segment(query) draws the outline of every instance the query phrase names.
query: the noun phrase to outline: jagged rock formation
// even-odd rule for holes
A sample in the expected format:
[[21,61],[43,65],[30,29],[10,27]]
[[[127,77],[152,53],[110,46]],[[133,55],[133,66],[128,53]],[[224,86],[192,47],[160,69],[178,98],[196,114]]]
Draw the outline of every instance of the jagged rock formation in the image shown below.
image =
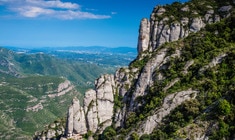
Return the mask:
[[95,90],[90,90],[85,93],[84,103],[83,107],[80,106],[79,101],[78,99],[74,99],[71,106],[69,108],[67,119],[66,135],[69,139],[75,135],[80,134],[84,134],[90,131],[94,133],[98,133],[103,131],[106,127],[111,125],[112,121],[114,100],[114,86],[115,88],[114,77],[111,75],[104,75],[95,81]]
[[[208,112],[213,113],[212,108],[217,108],[220,101],[228,97],[226,96],[221,99],[217,98],[211,90],[218,91],[215,85],[215,81],[221,84],[220,80],[211,81],[210,78],[220,77],[220,70],[227,66],[228,61],[234,58],[234,54],[229,51],[234,49],[234,44],[224,45],[223,50],[219,46],[221,42],[216,44],[206,44],[211,41],[204,36],[210,33],[211,36],[215,36],[213,42],[219,36],[217,32],[223,32],[217,28],[213,27],[208,27],[209,32],[201,31],[207,25],[219,22],[223,19],[231,16],[234,8],[231,1],[222,6],[215,1],[213,3],[204,5],[205,1],[196,5],[196,1],[183,4],[173,3],[174,8],[167,6],[156,6],[153,11],[149,20],[145,18],[141,21],[139,33],[138,48],[139,56],[126,68],[122,68],[116,71],[115,75],[104,75],[95,81],[95,89],[87,91],[85,95],[83,107],[79,106],[77,100],[73,100],[73,104],[69,109],[67,119],[67,127],[66,134],[67,138],[79,134],[84,134],[88,132],[92,132],[91,136],[98,140],[98,134],[102,140],[106,138],[121,139],[138,138],[141,136],[154,134],[151,137],[165,139],[169,138],[178,139],[208,139],[212,132],[217,130],[219,123],[212,127],[209,126],[214,123],[202,119]],[[184,121],[182,129],[176,127],[174,123],[178,124],[178,121]],[[234,28],[235,17],[229,23],[230,28]],[[197,5],[207,9],[204,12],[197,10]],[[206,103],[201,101],[207,97],[207,98],[213,98]],[[202,127],[201,128],[187,131],[194,126]],[[178,9],[181,14],[177,14],[176,11],[170,12],[169,9],[172,10]],[[218,70],[207,75],[211,69]],[[226,82],[229,83],[226,87],[233,87],[230,82]],[[225,24],[214,25],[224,27]],[[200,108],[199,102],[205,106]],[[235,38],[228,37],[227,41]],[[200,111],[204,115],[198,115]],[[200,131],[199,135],[194,134]],[[187,114],[192,118],[187,118]],[[175,122],[173,118],[178,118]],[[169,137],[164,136],[169,134]],[[205,46],[209,48],[202,48]],[[180,39],[187,38],[184,40]]]
[[35,136],[36,136],[34,139],[46,140],[55,138],[56,136],[63,135],[65,131],[65,129],[63,125],[63,122],[57,122],[53,123],[48,126],[48,130],[47,131],[39,132],[35,132]]
[[[181,12],[182,16],[178,17],[174,17],[174,15],[169,14],[167,10],[166,10],[164,6],[156,6],[153,11],[149,20],[145,17],[141,22],[139,31],[138,46],[138,53],[142,52],[146,50],[150,51],[154,50],[158,47],[166,42],[170,42],[175,41],[179,39],[187,37],[190,33],[200,31],[200,29],[204,28],[206,24],[209,24],[214,23],[220,21],[221,18],[228,17],[232,7],[231,5],[225,6],[223,6],[218,9],[213,9],[213,7],[209,5],[208,4],[206,8],[208,9],[206,13],[202,15],[203,14],[199,14],[200,11],[192,11],[191,7],[193,6],[185,4],[178,12]],[[218,12],[223,12],[225,14],[221,17],[218,13]]]
[[83,134],[87,132],[86,126],[85,119],[84,111],[82,107],[80,107],[80,104],[78,99],[74,99],[72,104],[73,105],[69,107],[68,115],[67,120],[67,125],[66,129],[67,128],[66,132],[68,137],[70,137],[74,134],[72,133],[79,134]]
[[140,26],[139,32],[138,43],[138,51],[139,53],[144,51],[148,49],[149,42],[150,36],[149,38],[150,27],[150,23],[148,19],[147,18],[143,18],[145,19],[142,19]]

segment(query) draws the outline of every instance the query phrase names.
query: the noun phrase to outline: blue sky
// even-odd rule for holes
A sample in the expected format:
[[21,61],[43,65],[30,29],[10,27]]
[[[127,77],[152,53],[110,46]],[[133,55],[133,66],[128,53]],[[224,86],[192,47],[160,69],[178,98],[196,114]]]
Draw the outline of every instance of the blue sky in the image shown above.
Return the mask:
[[[121,46],[136,47],[140,20],[145,17],[149,18],[153,8],[157,5],[169,4],[176,0],[97,0],[0,0],[0,46],[36,47],[43,47],[88,46],[97,46],[116,47]],[[185,2],[187,0],[180,0],[181,2]]]

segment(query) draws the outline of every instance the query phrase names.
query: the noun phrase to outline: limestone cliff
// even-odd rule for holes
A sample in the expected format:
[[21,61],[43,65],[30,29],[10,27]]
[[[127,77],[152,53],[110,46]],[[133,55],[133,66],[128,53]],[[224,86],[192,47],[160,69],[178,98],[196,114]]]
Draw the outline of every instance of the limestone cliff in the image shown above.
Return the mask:
[[[193,4],[185,4],[181,6],[181,7],[177,9],[178,11],[181,15],[177,17],[172,13],[166,10],[169,7],[161,6],[156,6],[153,11],[151,15],[149,20],[146,18],[142,19],[140,26],[139,32],[138,45],[138,52],[140,53],[146,50],[151,51],[155,50],[156,48],[165,43],[175,41],[179,39],[187,37],[190,33],[199,31],[201,29],[207,24],[209,24],[217,22],[221,20],[221,18],[229,16],[229,12],[232,8],[232,6],[230,5],[223,6],[218,9],[213,8],[210,4],[205,7],[208,10],[202,14],[200,12],[202,11],[197,11],[197,9],[193,10]],[[224,13],[224,15],[219,15],[218,11]]]
[[70,138],[74,135],[81,134],[85,134],[89,131],[93,132],[94,133],[101,133],[106,127],[111,125],[112,121],[113,112],[114,100],[114,86],[115,88],[114,77],[111,75],[104,75],[95,81],[95,90],[90,90],[85,93],[84,103],[83,107],[80,106],[79,101],[80,100],[74,99],[73,102],[68,111],[67,119],[66,136],[66,137]]

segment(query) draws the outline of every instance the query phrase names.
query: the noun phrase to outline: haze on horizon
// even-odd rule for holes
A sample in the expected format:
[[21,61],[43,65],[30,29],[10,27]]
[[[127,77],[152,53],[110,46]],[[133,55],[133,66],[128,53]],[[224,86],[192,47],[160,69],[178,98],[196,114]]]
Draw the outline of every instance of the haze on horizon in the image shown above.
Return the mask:
[[[117,1],[105,0],[99,0],[99,2],[95,2],[90,0],[49,0],[51,1],[43,0],[0,0],[0,46],[32,47],[55,47],[78,46],[96,46],[117,47],[121,46],[136,47],[140,20],[145,17],[149,18],[150,14],[155,6],[160,5],[169,4],[177,0],[168,0],[164,1],[156,0],[150,0],[146,1],[142,0],[126,0],[128,1],[121,0]],[[179,2],[184,2],[187,0],[182,0]]]

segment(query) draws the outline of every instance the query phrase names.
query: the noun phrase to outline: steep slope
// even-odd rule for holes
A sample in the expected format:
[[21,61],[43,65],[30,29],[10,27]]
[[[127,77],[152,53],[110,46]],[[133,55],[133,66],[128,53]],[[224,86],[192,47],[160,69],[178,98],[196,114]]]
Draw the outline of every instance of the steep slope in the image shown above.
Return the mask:
[[[95,90],[90,90],[86,92],[83,107],[75,98],[72,105],[69,109],[67,117],[67,125],[63,139],[69,138],[78,139],[82,136],[86,138],[103,139],[193,139],[234,139],[234,127],[235,117],[234,103],[235,64],[234,60],[235,52],[235,23],[234,8],[235,2],[227,0],[222,2],[214,0],[207,1],[201,0],[193,0],[187,3],[181,4],[177,2],[170,5],[155,7],[150,19],[143,19],[140,26],[138,47],[139,55],[127,68],[121,68],[113,75],[102,75],[96,82]],[[41,132],[37,138],[40,138]]]

